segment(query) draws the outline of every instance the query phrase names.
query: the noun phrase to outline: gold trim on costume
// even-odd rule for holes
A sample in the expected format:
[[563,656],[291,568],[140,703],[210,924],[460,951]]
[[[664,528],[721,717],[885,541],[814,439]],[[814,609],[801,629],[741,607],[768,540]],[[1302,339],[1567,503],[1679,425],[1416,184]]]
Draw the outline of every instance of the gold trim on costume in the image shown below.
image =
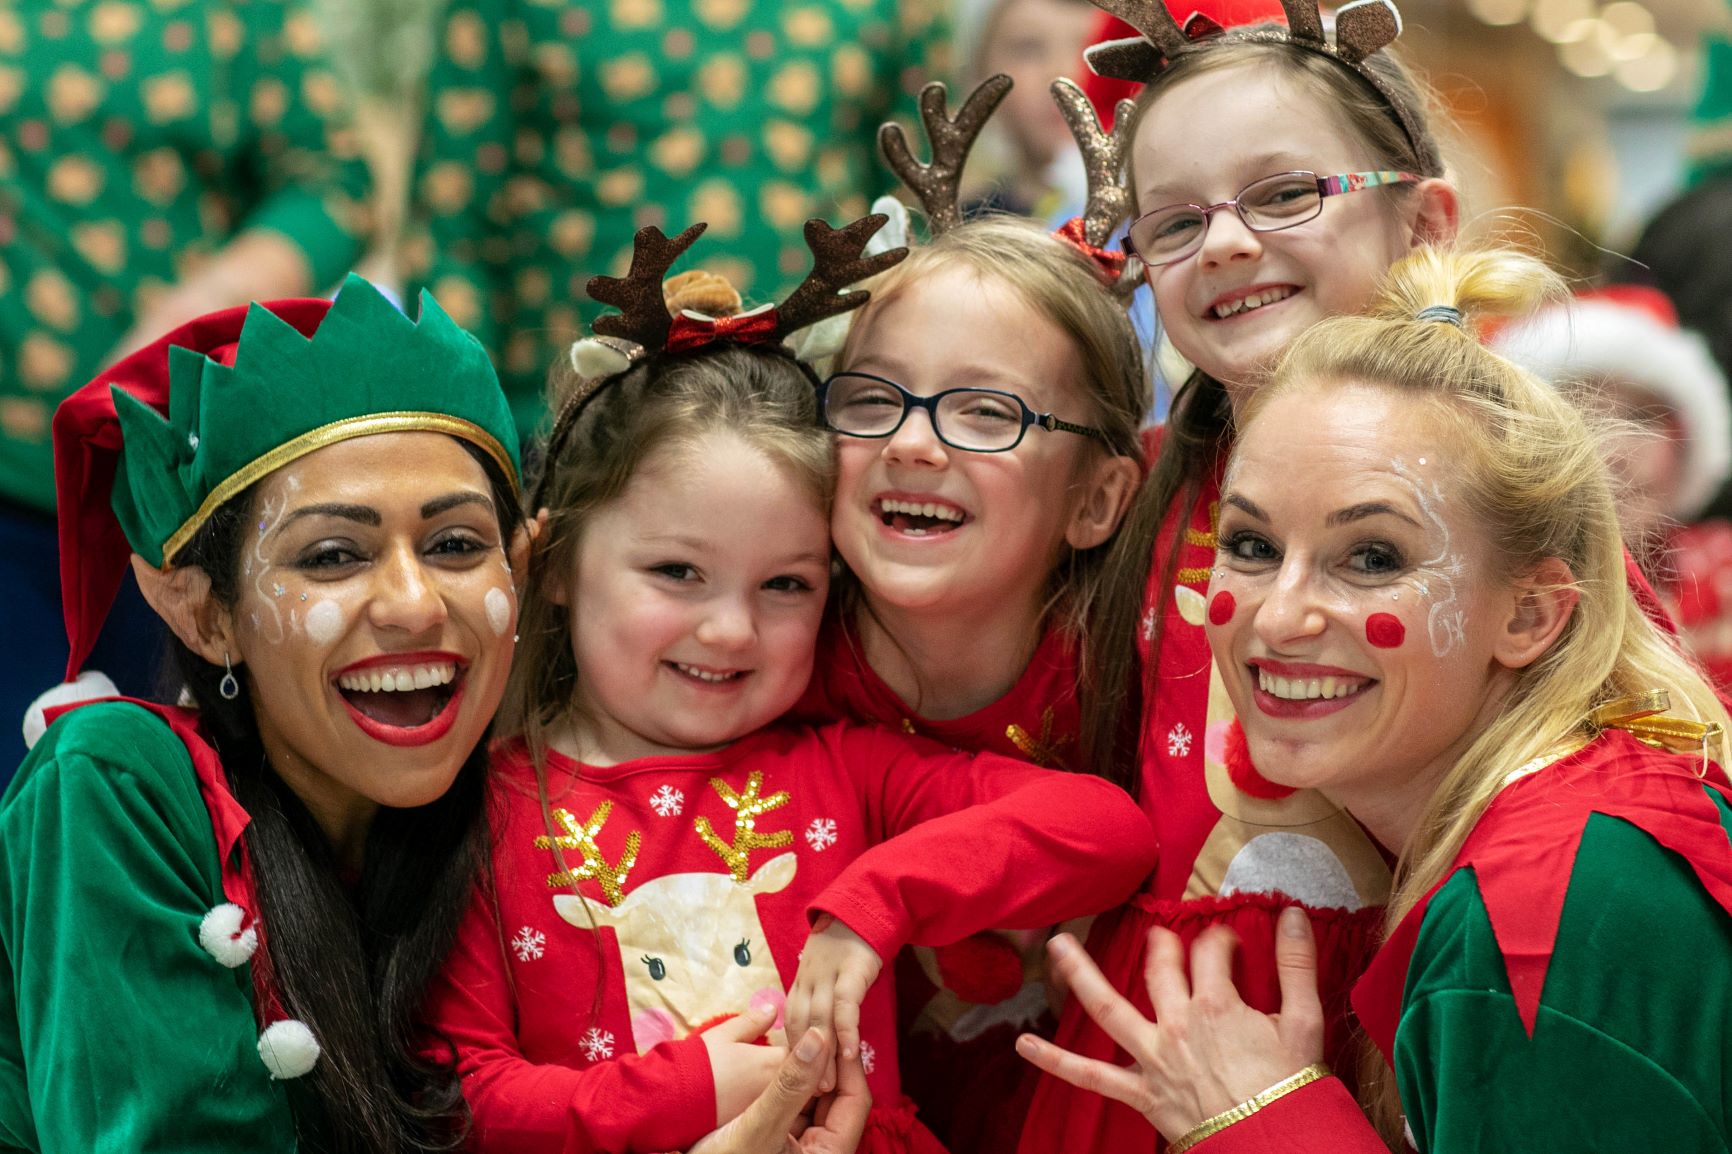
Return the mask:
[[1662,688],[1608,702],[1592,710],[1588,720],[1597,729],[1615,728],[1625,731],[1644,744],[1677,753],[1706,752],[1709,741],[1722,735],[1721,725],[1684,718],[1663,716],[1670,706],[1669,693]]
[[1307,1066],[1251,1098],[1204,1121],[1168,1146],[1169,1154],[1183,1154],[1206,1139],[1236,1123],[1249,1117],[1281,1098],[1315,1081],[1331,1076],[1331,1072],[1326,1064],[1320,1061]]
[[163,543],[163,569],[170,568],[170,559],[191,540],[216,509],[266,475],[319,448],[363,436],[392,432],[425,431],[445,433],[476,445],[489,454],[511,482],[514,494],[518,492],[519,480],[509,454],[497,439],[479,425],[445,413],[398,411],[347,418],[315,428],[268,451],[217,484],[195,512]]

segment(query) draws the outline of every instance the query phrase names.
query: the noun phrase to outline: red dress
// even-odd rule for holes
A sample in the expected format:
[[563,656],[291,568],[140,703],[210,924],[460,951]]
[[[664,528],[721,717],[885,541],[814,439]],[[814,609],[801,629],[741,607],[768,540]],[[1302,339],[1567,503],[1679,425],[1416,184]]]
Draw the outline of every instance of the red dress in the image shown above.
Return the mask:
[[[429,1025],[453,1046],[474,1122],[470,1145],[480,1151],[642,1152],[684,1149],[715,1126],[715,1090],[700,1031],[751,1004],[780,1006],[814,915],[831,913],[887,958],[907,943],[947,943],[987,925],[1043,925],[1132,892],[1153,861],[1154,845],[1144,817],[1122,792],[1104,782],[1056,774],[994,754],[972,756],[880,728],[836,725],[818,729],[777,725],[716,751],[593,767],[549,755],[547,817],[537,795],[533,768],[519,745],[496,755],[491,799],[492,877],[466,916],[447,964],[429,995]],[[904,1152],[937,1148],[901,1099],[891,987],[887,979],[876,982],[861,1009],[862,1054],[876,1103],[862,1150]]]
[[[1158,539],[1139,637],[1144,669],[1153,668],[1142,716],[1140,800],[1156,831],[1162,854],[1150,884],[1128,904],[1097,919],[1087,946],[1109,981],[1152,1019],[1143,976],[1147,934],[1154,925],[1174,929],[1188,943],[1208,925],[1228,924],[1243,940],[1234,975],[1247,1004],[1270,1013],[1279,1008],[1279,988],[1273,961],[1275,923],[1281,909],[1296,903],[1309,909],[1318,944],[1320,986],[1330,1018],[1327,1047],[1333,1066],[1347,1070],[1346,996],[1373,951],[1390,879],[1389,860],[1350,816],[1313,791],[1289,791],[1260,777],[1244,752],[1243,738],[1213,663],[1203,628],[1205,592],[1215,558],[1219,468],[1206,481],[1184,530],[1175,572],[1167,578],[1167,558],[1185,501],[1175,502]],[[1034,1154],[1057,1150],[1114,1152],[1147,1148],[1153,1136],[1147,1122],[1130,1108],[1052,1078],[1040,1078],[1019,1149]],[[1072,1002],[1065,1005],[1055,1042],[1084,1056],[1128,1064],[1128,1056]],[[1159,654],[1149,653],[1157,613],[1162,623]]]
[[[1046,998],[1044,932],[987,931],[948,948],[905,950],[896,961],[896,987],[904,1085],[924,1121],[954,1154],[994,1154],[1014,1147],[1038,1074],[1014,1052],[1015,1038],[1027,1030],[1050,1038],[1057,1023]],[[814,724],[837,719],[876,723],[933,738],[962,750],[993,752],[1074,771],[1080,725],[1076,652],[1061,629],[1049,627],[1019,680],[999,699],[961,718],[938,720],[921,717],[869,666],[860,641],[842,612],[833,606],[821,632],[813,681],[792,716]]]

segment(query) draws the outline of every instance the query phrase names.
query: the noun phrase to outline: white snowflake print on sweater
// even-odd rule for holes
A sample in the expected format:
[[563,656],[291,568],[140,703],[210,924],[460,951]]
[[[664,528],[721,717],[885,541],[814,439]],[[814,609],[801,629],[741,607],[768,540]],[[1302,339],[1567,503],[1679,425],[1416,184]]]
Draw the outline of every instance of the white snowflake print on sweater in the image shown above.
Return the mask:
[[833,819],[823,818],[815,818],[803,834],[814,852],[822,852],[836,844],[838,837],[837,823]]
[[685,799],[683,792],[664,784],[650,797],[650,804],[659,817],[679,816],[682,812]]
[[874,1074],[876,1063],[876,1055],[874,1047],[870,1043],[862,1041],[860,1047],[860,1055],[863,1072],[869,1075]]
[[610,1032],[592,1027],[580,1039],[579,1046],[587,1060],[593,1063],[614,1058],[615,1036]]
[[546,937],[544,933],[527,925],[520,928],[517,935],[511,940],[510,945],[520,962],[540,959],[545,953]]
[[1169,756],[1176,757],[1183,757],[1188,755],[1192,746],[1193,736],[1186,726],[1182,722],[1174,725],[1167,735],[1167,751]]

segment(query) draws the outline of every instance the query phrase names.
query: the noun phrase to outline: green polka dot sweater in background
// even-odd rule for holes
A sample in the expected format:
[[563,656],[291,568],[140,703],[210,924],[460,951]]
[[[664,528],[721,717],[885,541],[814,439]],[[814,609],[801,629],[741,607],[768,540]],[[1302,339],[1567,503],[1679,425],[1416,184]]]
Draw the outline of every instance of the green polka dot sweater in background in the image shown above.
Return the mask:
[[348,94],[326,66],[323,36],[309,11],[285,0],[5,0],[0,6],[0,263],[0,498],[50,511],[54,502],[49,422],[59,400],[94,376],[143,309],[238,233],[255,228],[280,232],[304,252],[318,285],[334,284],[360,253],[359,222],[370,184],[348,124]]
[[549,365],[600,311],[583,290],[592,274],[625,272],[635,230],[653,223],[672,233],[702,219],[711,225],[689,263],[726,275],[753,304],[776,299],[806,274],[811,260],[800,229],[814,215],[838,223],[858,215],[892,183],[876,157],[876,128],[895,112],[912,116],[918,85],[942,73],[937,16],[943,0],[843,0],[827,3],[753,3],[748,0],[453,0],[435,48],[415,190],[422,227],[406,247],[413,288],[424,285],[492,350],[523,432],[530,433],[543,417],[542,388]]

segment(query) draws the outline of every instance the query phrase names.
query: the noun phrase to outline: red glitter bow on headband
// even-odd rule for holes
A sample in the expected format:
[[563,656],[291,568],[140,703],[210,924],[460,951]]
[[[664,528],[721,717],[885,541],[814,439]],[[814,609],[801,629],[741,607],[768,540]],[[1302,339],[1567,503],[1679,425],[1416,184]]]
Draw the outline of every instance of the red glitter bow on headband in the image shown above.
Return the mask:
[[779,319],[775,309],[766,307],[745,314],[712,318],[686,310],[671,319],[664,348],[671,353],[686,353],[718,340],[741,344],[771,343],[779,339]]
[[1087,225],[1085,219],[1080,216],[1071,219],[1053,233],[1055,237],[1073,246],[1096,265],[1105,283],[1110,286],[1116,285],[1124,271],[1128,258],[1125,252],[1091,244],[1087,237]]

